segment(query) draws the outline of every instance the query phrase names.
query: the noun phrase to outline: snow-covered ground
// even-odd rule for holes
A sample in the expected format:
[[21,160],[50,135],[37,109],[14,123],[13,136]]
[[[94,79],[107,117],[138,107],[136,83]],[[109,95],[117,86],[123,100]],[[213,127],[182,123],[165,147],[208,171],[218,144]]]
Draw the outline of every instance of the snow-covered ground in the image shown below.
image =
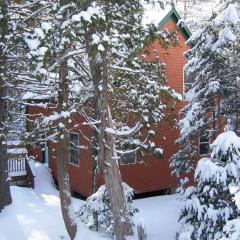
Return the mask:
[[[13,201],[12,205],[5,208],[0,214],[0,240],[46,240],[69,239],[62,219],[58,194],[51,177],[48,168],[38,163],[35,164],[36,181],[36,185],[35,189],[22,188],[13,186],[11,190]],[[173,240],[176,232],[179,226],[177,220],[182,203],[179,199],[179,195],[173,195],[169,196],[165,196],[142,199],[133,202],[140,211],[136,217],[136,221],[143,216],[145,223],[149,240]],[[99,240],[108,239],[101,234],[89,230],[79,222],[79,233],[77,239]],[[74,207],[77,212],[83,202],[84,201],[78,199],[74,199]]]
[[[139,215],[143,217],[145,224],[147,232],[148,238],[150,240],[174,240],[176,233],[180,226],[178,222],[179,213],[183,203],[180,199],[178,195],[170,195],[166,196],[153,197],[137,200],[134,203],[135,205],[140,211]],[[138,216],[135,217],[138,218]]]

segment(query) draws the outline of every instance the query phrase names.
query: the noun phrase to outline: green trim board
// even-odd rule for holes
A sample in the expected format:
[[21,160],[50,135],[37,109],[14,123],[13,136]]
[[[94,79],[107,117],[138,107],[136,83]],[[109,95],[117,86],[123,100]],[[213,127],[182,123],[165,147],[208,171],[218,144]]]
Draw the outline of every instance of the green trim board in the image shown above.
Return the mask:
[[[177,25],[178,22],[181,18],[179,14],[178,13],[175,8],[172,8],[167,14],[161,21],[158,26],[160,29],[171,19],[173,20],[176,25]],[[190,38],[191,34],[190,30],[186,27],[178,26],[178,27],[182,33],[186,41],[187,40]]]

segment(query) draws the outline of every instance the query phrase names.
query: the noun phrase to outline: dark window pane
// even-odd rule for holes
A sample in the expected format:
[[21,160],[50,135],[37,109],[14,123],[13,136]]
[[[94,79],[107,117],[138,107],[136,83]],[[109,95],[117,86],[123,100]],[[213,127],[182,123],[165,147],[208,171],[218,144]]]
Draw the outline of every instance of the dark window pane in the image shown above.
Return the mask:
[[185,93],[186,93],[192,88],[192,84],[190,83],[185,83],[184,87],[185,89]]
[[135,151],[128,153],[124,153],[122,157],[121,162],[123,164],[134,164],[136,161],[136,152]]
[[142,153],[138,148],[138,150],[128,153],[123,154],[122,158],[121,159],[121,164],[132,164],[139,163],[143,162],[143,157]]
[[195,78],[193,73],[192,72],[188,72],[188,73],[187,75],[185,68],[184,71],[184,94],[185,94],[192,88]]
[[70,143],[71,147],[74,146],[78,146],[79,142],[79,135],[77,134],[72,134],[71,132],[70,137]]
[[188,75],[184,69],[184,83],[188,83],[193,84],[195,80],[195,74],[191,72],[188,72]]
[[138,150],[137,149],[136,156],[136,162],[139,163],[143,162],[143,155],[142,151]]
[[208,154],[210,149],[209,147],[209,143],[208,142],[206,143],[200,143],[199,153],[202,154]]
[[200,137],[200,143],[207,142],[209,142],[209,139],[208,132],[203,133]]
[[205,154],[209,153],[210,149],[209,138],[209,132],[210,131],[206,130],[202,132],[200,136],[200,140],[199,151],[200,154]]

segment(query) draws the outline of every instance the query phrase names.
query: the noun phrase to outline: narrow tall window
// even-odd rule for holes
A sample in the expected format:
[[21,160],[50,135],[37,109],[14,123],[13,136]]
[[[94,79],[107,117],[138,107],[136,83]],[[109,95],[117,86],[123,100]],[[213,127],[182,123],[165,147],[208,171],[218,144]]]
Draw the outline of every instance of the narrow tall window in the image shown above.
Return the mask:
[[75,133],[70,133],[70,137],[69,150],[69,163],[75,165],[75,166],[79,166],[79,134]]
[[208,154],[210,150],[209,134],[209,131],[205,131],[203,132],[202,132],[200,136],[199,149],[199,154],[204,155],[204,154]]
[[194,81],[194,74],[192,73],[186,73],[186,71],[187,70],[183,69],[183,73],[184,89],[184,98],[185,100],[185,96],[188,91],[192,88]]

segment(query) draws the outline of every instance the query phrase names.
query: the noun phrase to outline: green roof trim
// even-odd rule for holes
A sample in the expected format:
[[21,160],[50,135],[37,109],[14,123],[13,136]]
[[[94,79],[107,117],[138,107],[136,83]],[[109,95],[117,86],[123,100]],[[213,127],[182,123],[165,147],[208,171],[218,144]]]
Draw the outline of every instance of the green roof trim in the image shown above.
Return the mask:
[[[181,19],[180,15],[178,13],[175,8],[172,8],[168,13],[161,21],[158,26],[160,29],[163,28],[164,25],[171,19],[173,20],[176,25],[177,25],[178,21]],[[184,27],[180,26],[178,26],[179,29],[182,33],[186,41],[187,40],[190,38],[191,34],[190,30],[185,26]]]

